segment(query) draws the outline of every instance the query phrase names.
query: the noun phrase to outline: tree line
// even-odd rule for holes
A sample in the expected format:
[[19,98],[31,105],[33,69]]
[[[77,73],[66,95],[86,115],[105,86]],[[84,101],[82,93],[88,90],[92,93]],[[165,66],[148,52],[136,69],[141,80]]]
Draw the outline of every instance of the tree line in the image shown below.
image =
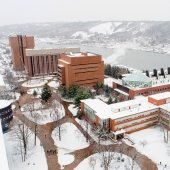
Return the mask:
[[127,68],[124,68],[116,66],[112,66],[109,64],[105,64],[105,68],[104,72],[105,70],[105,75],[110,76],[117,79],[120,78],[122,78],[122,74],[128,74],[129,72]]

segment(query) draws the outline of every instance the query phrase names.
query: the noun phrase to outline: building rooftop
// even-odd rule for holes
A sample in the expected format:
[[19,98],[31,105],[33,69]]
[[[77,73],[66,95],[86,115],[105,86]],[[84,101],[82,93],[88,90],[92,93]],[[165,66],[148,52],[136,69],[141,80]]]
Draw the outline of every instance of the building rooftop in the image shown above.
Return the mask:
[[165,93],[160,93],[149,96],[150,97],[156,100],[160,100],[170,98],[170,92],[163,92]]
[[26,49],[26,56],[30,56],[43,55],[52,55],[61,53],[72,52],[79,52],[80,50],[80,48],[68,47],[70,48],[59,48],[53,49],[55,48],[41,49]]
[[8,100],[0,100],[0,109],[4,108],[10,105],[12,103]]
[[109,119],[107,118],[113,119],[117,119],[128,116],[151,110],[158,108],[158,106],[151,104],[153,103],[148,102],[148,97],[145,97],[133,100],[132,100],[116,103],[109,105],[98,99],[86,99],[81,101],[84,103],[93,110],[94,110],[96,115],[101,119]]
[[96,56],[97,54],[92,53],[88,52],[84,53],[86,52],[69,52],[71,53],[66,53],[67,56],[72,57],[83,57],[92,56]]

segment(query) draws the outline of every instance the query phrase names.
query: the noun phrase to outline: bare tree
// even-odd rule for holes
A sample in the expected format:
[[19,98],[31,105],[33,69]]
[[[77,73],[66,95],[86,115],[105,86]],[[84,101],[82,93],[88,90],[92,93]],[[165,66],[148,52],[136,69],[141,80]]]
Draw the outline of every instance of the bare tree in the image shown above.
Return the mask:
[[89,166],[92,167],[93,170],[94,170],[96,163],[96,158],[94,157],[90,157],[89,162]]
[[24,124],[24,122],[22,123],[17,123],[14,127],[14,134],[16,138],[17,141],[18,139],[19,147],[21,156],[23,163],[26,159],[27,153],[29,144],[29,140],[32,134],[28,127]]
[[127,157],[127,165],[124,167],[128,170],[137,170],[138,169],[138,165],[136,163],[137,157],[137,153],[134,152],[130,154],[130,157]]
[[57,131],[60,142],[61,140],[61,131],[62,133],[61,125],[59,121],[63,115],[63,112],[61,103],[60,103],[56,100],[54,100],[51,106],[52,113],[51,111],[50,115],[51,113],[53,117],[53,120],[55,120],[57,124]]
[[40,117],[41,116],[37,113],[39,112],[33,111],[31,115],[33,119],[34,123],[34,144],[36,147],[36,139],[38,132],[37,124],[38,120]]
[[112,146],[106,146],[108,145],[104,146],[100,146],[101,160],[101,166],[104,167],[104,170],[108,170],[111,165],[111,163],[115,156],[115,151],[114,153],[111,147]]

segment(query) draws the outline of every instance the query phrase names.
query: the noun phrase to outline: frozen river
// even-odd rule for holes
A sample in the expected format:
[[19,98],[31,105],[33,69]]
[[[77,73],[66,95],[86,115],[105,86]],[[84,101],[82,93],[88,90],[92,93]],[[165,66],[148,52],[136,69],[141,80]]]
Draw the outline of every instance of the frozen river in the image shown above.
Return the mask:
[[[69,45],[69,47],[76,47],[80,47],[81,51],[91,52],[96,53],[102,55],[105,61],[105,63],[116,64],[126,65],[127,66],[142,70],[151,70],[155,68],[159,69],[160,68],[166,68],[170,66],[170,55],[166,54],[161,54],[153,52],[149,52],[138,50],[131,49],[119,48],[114,49],[112,48],[98,47],[92,46],[82,45],[78,44],[80,45]],[[48,47],[53,48],[62,47],[62,46],[57,45],[53,44],[50,43],[50,44],[43,42],[37,42],[39,47],[45,48]],[[68,47],[68,45],[64,45],[63,47],[67,47]]]

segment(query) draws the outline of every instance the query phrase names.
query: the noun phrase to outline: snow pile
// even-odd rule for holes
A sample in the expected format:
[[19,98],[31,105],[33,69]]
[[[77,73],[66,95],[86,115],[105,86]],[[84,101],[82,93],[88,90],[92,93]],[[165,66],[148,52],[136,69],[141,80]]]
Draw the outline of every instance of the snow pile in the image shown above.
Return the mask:
[[52,81],[48,83],[48,86],[52,87],[57,89],[60,85],[59,82],[55,81]]
[[72,116],[77,116],[78,109],[77,107],[76,109],[74,104],[70,104],[68,107],[69,111],[74,115]]
[[45,85],[48,81],[47,80],[37,79],[31,79],[33,80],[29,80],[23,83],[22,86],[25,87],[36,87]]
[[[102,170],[105,168],[102,165],[102,153],[103,155],[102,151],[99,155],[99,153],[94,154],[87,158],[82,161],[75,169],[76,170],[89,170],[93,169],[93,166],[91,165],[94,165],[94,170]],[[122,156],[121,160],[118,160],[118,156],[120,159],[120,154],[116,153],[114,153],[114,158],[111,162],[109,167],[108,170],[119,170],[132,169],[131,164],[132,166],[132,159],[126,156],[127,155],[122,155]],[[133,169],[136,170],[141,170],[139,166],[135,163],[134,164]],[[106,153],[105,153],[106,155],[108,154]],[[92,162],[91,164],[89,163]],[[93,159],[93,163],[92,161]]]
[[[163,130],[159,127],[154,127],[150,128],[143,130],[130,134],[130,138],[136,143],[133,146],[137,148],[137,150],[144,154],[154,161],[154,162],[159,164],[160,162],[164,165],[166,164],[170,169],[170,141],[169,144],[168,144],[164,142],[164,135]],[[162,170],[162,166],[157,167],[161,170]]]
[[58,148],[58,159],[59,163],[61,166],[69,164],[74,161],[74,156],[69,154],[71,152],[80,149],[85,148],[89,146],[89,143],[86,142],[86,139],[76,127],[74,124],[70,123],[65,123],[60,126],[61,131],[61,141],[60,141],[58,136],[59,132],[58,133],[58,128],[55,128],[52,133],[52,137],[54,140],[55,144]]
[[[14,137],[15,131],[16,130],[12,129],[9,132],[4,134],[8,160],[10,170],[38,170],[36,169],[46,170],[48,169],[45,154],[43,149],[41,145],[40,147],[40,142],[38,138],[37,137],[36,146],[34,146],[34,135],[31,136],[31,140],[29,140],[30,145],[27,158],[25,162],[22,162],[20,153],[19,152],[19,144],[20,142]],[[5,170],[4,168],[3,170]]]

